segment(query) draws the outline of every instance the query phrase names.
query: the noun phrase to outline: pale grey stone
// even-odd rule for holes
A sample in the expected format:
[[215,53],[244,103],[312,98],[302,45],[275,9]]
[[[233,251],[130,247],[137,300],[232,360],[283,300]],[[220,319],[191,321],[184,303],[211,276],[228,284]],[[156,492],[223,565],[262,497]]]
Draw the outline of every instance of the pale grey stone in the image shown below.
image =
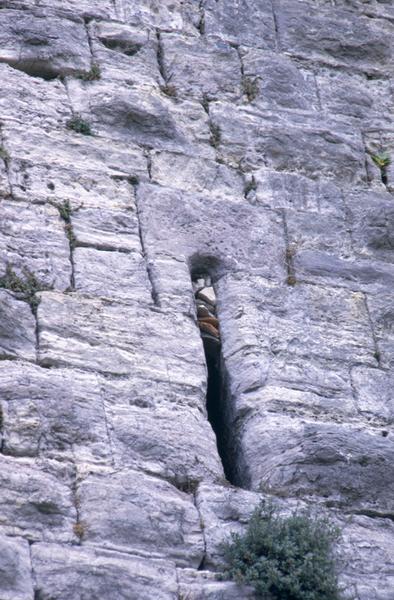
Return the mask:
[[123,469],[112,473],[88,475],[78,487],[81,518],[86,528],[85,538],[87,546],[93,544],[108,548],[130,552],[142,553],[153,558],[166,558],[174,561],[179,566],[191,566],[197,568],[201,562],[204,550],[203,539],[198,512],[193,503],[193,497],[177,490],[175,487],[165,481],[146,475],[141,472]]
[[40,468],[40,464],[31,459],[23,459],[4,456],[0,456],[0,507],[1,511],[0,532],[10,536],[22,535],[31,540],[40,540],[62,542],[70,542],[75,540],[73,528],[77,518],[71,486],[72,483],[69,470],[60,463],[49,464],[46,469]]
[[211,193],[215,196],[241,198],[244,192],[244,180],[241,173],[235,169],[230,168],[213,160],[206,159],[202,157],[167,152],[153,151],[151,155],[151,169],[152,181],[166,187],[171,187],[194,193]]
[[110,209],[132,205],[129,181],[138,176],[146,176],[146,160],[141,149],[132,143],[125,144],[119,141],[111,141],[110,146],[107,139],[96,136],[82,136],[65,128],[46,132],[39,128],[7,121],[3,127],[4,143],[11,157],[9,168],[9,176],[14,198],[28,202],[45,202],[52,201],[59,205],[68,201],[72,208],[93,208]]
[[233,582],[223,581],[220,580],[220,573],[213,573],[209,571],[198,571],[190,569],[178,569],[177,573],[179,584],[179,592],[181,596],[190,600],[239,600],[239,598],[247,600],[255,598],[254,590],[249,587],[239,585]]
[[319,106],[314,75],[304,69],[300,69],[294,61],[287,57],[255,48],[241,48],[241,53],[244,77],[244,85],[246,94],[253,103],[262,108],[270,109],[274,106],[283,109],[294,109],[310,111],[317,110]]
[[137,216],[133,189],[129,190],[129,199],[127,209],[119,207],[109,208],[103,207],[91,208],[77,207],[70,217],[72,226],[73,235],[75,238],[75,243],[85,246],[91,246],[99,250],[110,250],[141,253],[141,246],[139,235],[138,220]]
[[82,20],[75,18],[71,20],[56,17],[44,10],[34,10],[28,14],[22,11],[3,9],[0,14],[1,32],[1,46],[0,61],[8,63],[12,66],[34,76],[39,76],[45,79],[62,75],[84,73],[90,71],[90,51],[87,36]]
[[[94,299],[84,299],[78,296],[64,295],[44,291],[38,310],[39,335],[40,347],[39,360],[44,365],[69,366],[117,375],[128,375],[138,370],[148,377],[174,383],[186,383],[199,389],[205,380],[205,374],[200,337],[198,329],[194,322],[187,316],[169,313],[137,304],[133,305],[124,305],[109,301]],[[189,374],[185,380],[185,372]],[[167,349],[164,354],[162,348]]]
[[[394,416],[394,395],[393,374],[382,370],[359,366],[354,368],[351,373],[353,383],[356,393],[356,400],[359,411],[378,424],[383,426],[392,424]],[[386,430],[383,430],[382,435],[388,434]]]
[[110,445],[107,435],[106,420],[100,382],[95,374],[64,370],[54,370],[48,371],[34,365],[4,361],[0,363],[0,398],[2,410],[3,453],[15,456],[43,456],[72,461],[97,463],[109,461]]
[[356,18],[350,13],[343,10],[330,8],[325,11],[318,7],[314,7],[311,3],[293,2],[293,0],[279,0],[277,18],[280,42],[282,50],[310,60],[320,61],[335,66],[340,65],[372,73],[384,72],[390,65],[392,49],[392,28],[390,23],[361,16]]
[[200,411],[168,404],[157,408],[150,407],[116,405],[107,407],[108,419],[111,430],[112,446],[117,466],[125,465],[140,469],[168,480],[180,489],[192,492],[197,482],[203,479],[223,478],[223,469],[217,453],[215,436],[205,414]]
[[[117,22],[96,21],[92,23],[89,30],[92,36],[92,46],[94,59],[100,67],[101,77],[112,81],[119,81],[126,86],[157,86],[161,79],[157,57],[158,47],[158,41],[154,31],[136,26],[132,26]],[[87,82],[85,86],[85,93],[91,84]],[[145,93],[149,93],[148,87]]]
[[140,0],[131,3],[124,0],[116,0],[120,16],[124,20],[128,23],[139,26],[147,26],[153,28],[158,28],[167,31],[183,31],[190,35],[198,35],[197,27],[200,19],[199,3],[194,0]]
[[379,359],[382,367],[391,368],[394,360],[393,356],[394,344],[394,304],[392,295],[377,294],[368,296],[368,304],[377,344],[377,350],[379,353]]
[[254,1],[246,0],[207,0],[204,5],[204,15],[203,30],[208,36],[217,35],[232,43],[257,46],[258,48],[271,49],[275,49],[275,26],[271,0],[258,0]]
[[36,337],[35,333],[36,323],[30,307],[27,303],[21,300],[17,300],[11,292],[0,289],[0,353],[2,358],[20,358],[28,360],[35,360],[36,356]]
[[215,39],[196,38],[192,37],[187,38],[173,34],[162,34],[163,67],[166,81],[174,88],[174,93],[181,96],[214,99],[228,97],[233,99],[241,96],[241,64],[236,50],[219,38]]
[[[0,268],[3,275],[5,273],[7,263],[22,280],[26,280],[30,274],[34,275],[41,286],[63,290],[67,289],[70,285],[71,269],[69,244],[64,227],[64,223],[59,216],[59,212],[53,205],[37,206],[25,203],[5,200],[2,203],[2,217],[0,223]],[[45,249],[51,248],[50,253]]]
[[33,600],[34,595],[32,581],[29,547],[27,541],[21,538],[13,538],[4,536],[0,536],[0,593],[2,600]]
[[267,112],[257,112],[256,109],[232,106],[223,102],[214,102],[210,109],[212,120],[219,132],[219,152],[221,159],[230,165],[240,167],[246,171],[267,165],[271,170],[286,171],[294,171],[312,178],[319,176],[335,178],[348,183],[361,183],[366,177],[364,159],[364,148],[360,135],[353,129],[340,122],[334,124],[327,120],[300,114],[294,115],[291,124],[281,113]]
[[151,302],[151,288],[147,273],[145,262],[141,255],[136,252],[129,253],[98,250],[94,248],[76,248],[73,257],[74,267],[75,289],[85,294],[118,300],[123,302],[136,301],[144,302],[148,304]]
[[77,547],[65,546],[59,555],[59,545],[38,543],[32,546],[32,562],[37,583],[36,588],[38,596],[44,598],[50,597],[54,600],[62,600],[66,597],[75,600],[96,600],[100,598],[110,598],[114,600],[130,600],[134,598],[141,600],[151,600],[153,597],[158,600],[175,600],[177,596],[177,587],[175,567],[172,563],[159,560],[154,560],[148,557],[141,557],[90,547]]

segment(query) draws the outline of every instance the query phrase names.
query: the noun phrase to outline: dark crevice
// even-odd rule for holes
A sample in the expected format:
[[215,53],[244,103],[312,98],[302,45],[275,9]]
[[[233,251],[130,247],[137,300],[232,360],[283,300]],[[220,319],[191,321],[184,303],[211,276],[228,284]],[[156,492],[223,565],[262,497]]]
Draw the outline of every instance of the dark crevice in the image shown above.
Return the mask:
[[206,406],[209,421],[216,436],[217,447],[226,478],[231,485],[248,488],[246,472],[238,438],[235,428],[235,422],[233,406],[228,377],[224,360],[222,354],[222,350],[218,318],[216,310],[216,297],[210,275],[205,271],[199,273],[193,270],[192,277],[196,305],[197,317],[204,349],[208,374],[207,383]]
[[99,37],[100,42],[108,49],[125,55],[131,57],[135,55],[140,51],[143,45],[129,40],[125,40],[114,38],[109,38]]

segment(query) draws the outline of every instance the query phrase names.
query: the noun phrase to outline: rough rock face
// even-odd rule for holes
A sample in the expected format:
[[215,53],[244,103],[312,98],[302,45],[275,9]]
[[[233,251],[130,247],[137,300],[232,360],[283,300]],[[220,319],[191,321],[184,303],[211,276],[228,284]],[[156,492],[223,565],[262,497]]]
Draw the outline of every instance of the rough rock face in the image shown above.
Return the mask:
[[[223,568],[221,543],[233,531],[241,532],[261,498],[275,497],[284,511],[307,504],[329,514],[342,528],[340,578],[347,592],[358,600],[391,600],[394,596],[394,453],[392,424],[394,411],[394,160],[381,163],[384,156],[394,157],[393,82],[394,7],[386,0],[0,0],[0,360],[0,600],[209,600],[253,598],[253,590],[216,578]],[[212,347],[216,354],[208,375],[207,364]]]

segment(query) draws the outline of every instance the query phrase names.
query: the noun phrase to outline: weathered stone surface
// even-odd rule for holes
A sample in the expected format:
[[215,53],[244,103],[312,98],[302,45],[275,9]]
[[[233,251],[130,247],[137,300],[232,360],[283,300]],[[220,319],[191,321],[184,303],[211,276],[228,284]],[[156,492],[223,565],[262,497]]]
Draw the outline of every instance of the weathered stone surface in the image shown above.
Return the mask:
[[143,155],[143,150],[130,143],[126,144],[112,140],[110,146],[105,138],[82,136],[65,128],[57,130],[52,129],[47,133],[39,128],[7,121],[3,126],[4,144],[10,156],[9,175],[14,198],[30,202],[43,202],[52,201],[59,205],[68,201],[72,208],[85,207],[115,208],[128,206],[131,202],[130,197],[130,180],[137,176],[144,176],[146,172],[146,160]]
[[311,111],[318,109],[318,100],[315,80],[313,74],[304,69],[300,69],[294,61],[287,57],[255,48],[241,48],[241,55],[243,67],[245,92],[250,101],[262,108],[270,110],[273,106],[282,109],[297,109]]
[[218,36],[232,43],[239,44],[251,45],[266,49],[274,49],[275,45],[275,27],[271,0],[258,0],[254,1],[246,0],[239,1],[235,0],[207,0],[204,5],[205,11],[204,16],[203,29],[208,36]]
[[116,465],[128,465],[165,478],[181,489],[192,491],[196,483],[203,479],[223,478],[223,469],[217,453],[215,436],[205,414],[197,410],[186,409],[179,406],[175,407],[168,404],[159,408],[121,405],[109,406],[107,410],[111,432],[112,444]]
[[193,503],[193,497],[177,490],[175,487],[166,482],[133,470],[121,470],[113,473],[88,475],[78,488],[78,496],[80,504],[80,515],[86,529],[84,536],[86,543],[129,552],[133,550],[153,558],[164,557],[175,561],[178,566],[190,565],[196,568],[201,564],[204,548],[203,539],[198,512]]
[[90,53],[88,41],[83,21],[75,18],[71,20],[54,16],[43,10],[38,10],[28,13],[23,11],[2,9],[0,14],[1,34],[1,46],[0,61],[5,62],[33,76],[39,76],[47,79],[61,75],[84,73],[90,71]]
[[15,456],[44,456],[71,460],[95,462],[107,462],[110,452],[103,401],[99,379],[92,373],[63,370],[54,370],[48,371],[34,365],[4,361],[0,363],[0,394],[2,410],[3,453]]
[[0,590],[1,598],[5,600],[33,600],[34,595],[31,575],[31,569],[29,547],[27,541],[22,539],[0,536]]
[[272,169],[280,171],[289,170],[315,178],[319,175],[326,176],[350,183],[360,183],[366,178],[364,160],[364,150],[361,138],[354,130],[342,123],[336,124],[302,115],[295,115],[290,124],[281,114],[269,112],[259,113],[248,109],[231,106],[221,102],[212,104],[210,111],[213,121],[219,132],[219,150],[221,158],[231,165],[237,165],[246,171],[262,166],[267,166]]
[[366,18],[362,16],[355,16],[345,11],[329,8],[326,12],[319,7],[314,7],[311,3],[299,2],[295,3],[291,0],[280,0],[277,17],[280,43],[283,50],[310,60],[321,61],[327,64],[345,66],[363,70],[372,73],[383,72],[390,67],[392,36],[392,28],[389,22]]
[[237,600],[241,597],[246,600],[255,598],[254,590],[248,587],[238,585],[232,582],[220,581],[217,574],[206,571],[197,571],[189,569],[178,569],[177,573],[179,584],[179,593],[190,600],[217,600],[221,599],[232,600]]
[[[0,0],[0,199],[0,278],[9,263],[21,277],[27,268],[49,289],[38,294],[37,318],[15,290],[0,289],[0,600],[195,599],[254,598],[251,590],[217,578],[224,571],[222,540],[244,529],[259,500],[275,498],[284,514],[297,506],[328,514],[341,528],[339,576],[348,596],[363,600],[391,600],[393,585],[393,432],[393,251],[394,131],[392,115],[392,71],[393,7],[385,0]],[[70,129],[71,116],[90,126],[92,136]],[[207,287],[216,309],[196,297]]]
[[[137,369],[148,377],[174,383],[187,383],[198,388],[203,384],[205,374],[198,329],[191,319],[183,315],[169,314],[136,304],[130,306],[94,299],[83,299],[77,296],[64,296],[60,294],[46,292],[41,294],[42,299],[38,309],[40,348],[39,358],[43,365],[69,366],[118,375],[128,375]],[[174,330],[178,330],[179,337],[173,335]],[[162,340],[157,347],[157,335]],[[185,368],[188,373],[188,381],[185,380]],[[132,329],[127,327],[127,323],[133,323]],[[166,348],[166,352],[162,354],[161,347]]]
[[[15,202],[4,200],[1,204],[2,217],[0,224],[0,268],[3,276],[7,263],[20,278],[26,279],[28,273],[33,274],[41,285],[51,288],[66,290],[70,285],[71,270],[69,245],[64,228],[64,224],[60,218],[58,210],[53,206],[35,206],[20,202]],[[51,248],[51,253],[47,252],[45,248]]]
[[174,87],[174,93],[181,96],[214,99],[221,97],[239,97],[241,93],[241,67],[237,51],[228,44],[219,39],[207,40],[203,38],[185,38],[181,36],[172,34],[171,35],[163,34],[162,39],[163,65],[165,77],[168,84]]
[[0,532],[7,535],[22,535],[31,540],[40,540],[62,542],[70,542],[75,539],[73,528],[77,518],[71,487],[71,478],[68,468],[54,462],[43,468],[32,460],[1,456],[0,461],[1,466],[0,473],[0,506],[1,510],[0,527]]
[[35,360],[36,356],[36,340],[35,329],[36,325],[35,320],[29,305],[25,302],[16,299],[11,292],[0,289],[0,352],[2,358],[20,358],[28,360]]
[[36,588],[39,597],[49,597],[55,600],[61,600],[66,597],[72,598],[76,600],[94,600],[105,597],[110,593],[113,600],[129,600],[134,597],[143,600],[150,600],[154,597],[160,600],[175,600],[177,596],[177,588],[175,568],[170,562],[155,560],[99,549],[84,547],[63,547],[61,556],[58,552],[59,546],[39,543],[32,546],[32,561],[37,583]]
[[140,301],[148,304],[151,300],[151,291],[145,263],[141,255],[135,252],[129,253],[98,250],[94,248],[77,248],[74,253],[75,290],[94,296],[117,299],[123,302],[134,301]]

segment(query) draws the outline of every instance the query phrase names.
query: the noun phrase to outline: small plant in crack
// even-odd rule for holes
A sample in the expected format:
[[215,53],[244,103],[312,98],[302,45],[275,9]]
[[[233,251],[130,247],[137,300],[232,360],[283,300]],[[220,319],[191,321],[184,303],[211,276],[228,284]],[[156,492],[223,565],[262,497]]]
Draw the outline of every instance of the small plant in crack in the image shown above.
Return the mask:
[[82,117],[78,112],[74,116],[65,123],[67,128],[83,135],[89,136],[93,135],[90,124],[85,120]]
[[101,71],[100,67],[97,63],[93,63],[89,72],[81,73],[77,76],[78,79],[91,82],[92,81],[96,81],[101,79]]
[[81,541],[82,541],[86,534],[87,527],[85,523],[83,522],[78,522],[73,525],[73,531],[77,538]]
[[380,169],[382,182],[386,185],[387,183],[387,169],[391,162],[391,158],[387,151],[378,153],[370,154],[373,161],[378,167]]
[[73,208],[71,207],[70,202],[67,200],[61,204],[55,203],[51,203],[58,209],[60,218],[64,221],[65,225],[64,226],[66,234],[70,244],[70,248],[74,248],[76,244],[76,239],[74,234],[72,225],[71,220],[71,216],[73,212]]
[[0,159],[4,160],[2,161],[7,161],[10,157],[8,151],[2,146],[0,146]]
[[50,287],[45,285],[38,280],[35,274],[31,272],[26,268],[23,269],[23,278],[19,276],[9,264],[6,267],[6,272],[0,279],[0,287],[11,291],[15,294],[17,298],[26,302],[30,305],[33,313],[36,314],[36,311],[39,304],[39,299],[36,294],[41,291],[45,291],[51,289]]
[[242,83],[243,92],[249,102],[253,102],[258,96],[259,90],[258,78],[244,77]]
[[86,73],[80,73],[77,77],[78,79],[82,79],[82,81],[97,81],[102,78],[101,77],[101,71],[100,67],[97,63],[93,63],[91,69]]
[[177,96],[177,90],[175,86],[168,83],[165,84],[160,86],[161,91],[166,95],[171,98],[176,98]]
[[210,139],[210,143],[214,148],[218,148],[221,142],[221,132],[220,127],[216,124],[211,122],[210,125],[210,130],[211,134]]

